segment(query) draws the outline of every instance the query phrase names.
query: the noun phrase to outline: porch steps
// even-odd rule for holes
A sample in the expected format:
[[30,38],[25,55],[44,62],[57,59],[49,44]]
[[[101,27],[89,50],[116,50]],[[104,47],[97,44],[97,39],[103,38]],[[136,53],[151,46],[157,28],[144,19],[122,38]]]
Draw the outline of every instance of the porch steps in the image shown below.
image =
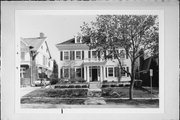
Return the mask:
[[89,87],[87,95],[88,93],[88,97],[101,97],[102,91],[100,88],[101,88],[101,84],[98,82],[93,82],[89,84]]
[[99,82],[91,82],[89,85],[89,89],[100,89],[101,87],[101,83]]

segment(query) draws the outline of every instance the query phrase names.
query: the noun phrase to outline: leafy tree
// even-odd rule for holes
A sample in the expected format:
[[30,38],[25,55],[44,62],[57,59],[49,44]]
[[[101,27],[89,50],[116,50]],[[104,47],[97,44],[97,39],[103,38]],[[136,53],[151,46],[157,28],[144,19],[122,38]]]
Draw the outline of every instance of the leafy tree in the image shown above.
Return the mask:
[[58,78],[58,65],[54,59],[53,64],[53,69],[52,73],[51,78]]
[[[131,80],[130,83],[129,95],[129,99],[133,99],[133,90],[135,75],[135,70],[137,59],[141,56],[145,54],[148,55],[158,54],[158,43],[159,37],[158,30],[158,16],[154,15],[100,15],[96,17],[96,21],[93,21],[89,24],[84,22],[82,26],[81,27],[81,33],[83,37],[83,42],[87,44],[90,48],[91,49],[96,49],[96,51],[100,53],[99,57],[103,57],[103,58],[107,59],[109,55],[112,56],[112,55],[118,60],[120,68],[125,72],[130,75]],[[116,48],[123,48],[130,59],[131,61],[131,72],[126,71],[122,67],[122,63],[121,54],[117,52]],[[106,49],[110,51],[107,56],[105,53]],[[143,49],[144,53],[142,54],[141,55],[142,51]]]

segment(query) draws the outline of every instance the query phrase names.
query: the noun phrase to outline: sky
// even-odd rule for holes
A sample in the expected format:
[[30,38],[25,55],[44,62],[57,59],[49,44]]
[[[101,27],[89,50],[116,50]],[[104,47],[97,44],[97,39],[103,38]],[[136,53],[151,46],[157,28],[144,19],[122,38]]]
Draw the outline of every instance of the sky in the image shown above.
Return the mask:
[[96,16],[94,15],[43,15],[21,14],[23,15],[18,15],[16,22],[16,24],[18,35],[17,39],[18,38],[22,37],[23,38],[28,38],[39,37],[40,32],[43,32],[47,38],[48,47],[49,47],[52,58],[56,60],[58,63],[59,57],[59,53],[57,48],[55,45],[64,41],[68,40],[72,38],[79,32],[80,32],[80,26],[84,23],[82,22],[86,22],[88,23],[95,19]]

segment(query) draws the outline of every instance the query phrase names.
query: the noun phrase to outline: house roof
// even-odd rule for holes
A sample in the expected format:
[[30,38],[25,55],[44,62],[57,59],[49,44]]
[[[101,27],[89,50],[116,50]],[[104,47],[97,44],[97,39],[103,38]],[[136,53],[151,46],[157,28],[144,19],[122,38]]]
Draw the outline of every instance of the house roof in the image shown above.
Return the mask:
[[57,45],[70,44],[75,44],[75,38],[71,38],[73,39],[70,39],[61,43],[57,44]]
[[24,42],[29,46],[33,46],[33,49],[31,50],[38,50],[39,48],[45,40],[47,38],[45,37],[37,37],[35,38],[22,38],[20,39]]
[[158,61],[157,58],[158,60],[158,55],[154,55],[156,56],[152,56],[148,58],[143,61],[142,70],[141,68],[140,72],[148,72],[150,68],[151,64],[151,63],[154,59],[155,61],[158,65]]

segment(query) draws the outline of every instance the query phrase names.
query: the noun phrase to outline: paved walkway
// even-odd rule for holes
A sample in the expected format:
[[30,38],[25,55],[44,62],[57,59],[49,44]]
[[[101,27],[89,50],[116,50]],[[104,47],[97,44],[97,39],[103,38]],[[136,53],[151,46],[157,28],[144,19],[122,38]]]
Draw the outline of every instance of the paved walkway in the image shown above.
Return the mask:
[[21,97],[37,89],[40,89],[42,87],[33,87],[27,86],[29,87],[24,87],[20,88],[20,96],[21,94],[20,98]]

